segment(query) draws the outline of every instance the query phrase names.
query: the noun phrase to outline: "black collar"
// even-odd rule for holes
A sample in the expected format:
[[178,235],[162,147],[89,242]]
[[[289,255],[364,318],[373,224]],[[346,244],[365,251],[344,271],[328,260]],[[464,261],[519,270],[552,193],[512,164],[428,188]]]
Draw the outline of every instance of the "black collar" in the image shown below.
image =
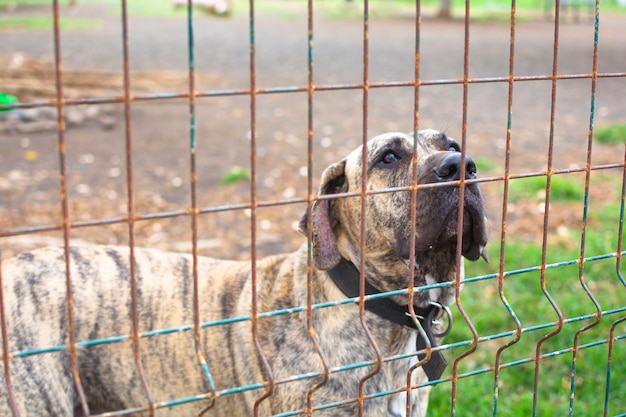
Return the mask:
[[[417,326],[411,317],[408,306],[400,306],[389,298],[378,298],[365,300],[365,309],[384,319],[417,330]],[[354,264],[342,257],[339,263],[334,267],[327,271],[330,277],[340,290],[349,298],[357,298],[360,294],[360,273]],[[432,349],[437,346],[435,338],[432,331],[433,321],[441,312],[441,307],[435,303],[423,308],[415,307],[414,311],[429,340]],[[430,381],[439,379],[447,364],[446,360],[440,350],[431,351],[431,359],[422,366]],[[365,295],[381,294],[381,292],[365,280]],[[418,351],[426,349],[426,342],[418,335],[416,347]],[[417,358],[421,361],[426,355],[419,353]]]

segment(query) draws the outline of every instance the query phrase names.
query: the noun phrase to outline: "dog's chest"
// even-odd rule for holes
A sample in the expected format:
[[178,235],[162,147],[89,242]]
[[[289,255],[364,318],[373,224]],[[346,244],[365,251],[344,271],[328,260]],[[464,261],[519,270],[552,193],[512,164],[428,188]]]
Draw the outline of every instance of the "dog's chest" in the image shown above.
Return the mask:
[[[393,395],[389,401],[388,408],[387,417],[401,417],[406,416],[406,411],[407,403],[406,392],[403,391]],[[399,367],[405,371],[403,372],[399,372],[396,376],[399,381],[406,378],[406,374],[417,362],[417,356],[413,355],[408,358],[402,360],[403,366]],[[415,331],[411,331],[404,347],[403,354],[408,355],[415,352],[417,337],[418,333]],[[415,406],[415,401],[417,396],[413,390],[412,397],[411,417],[418,417],[417,410]],[[416,379],[417,371],[413,371],[412,385]]]

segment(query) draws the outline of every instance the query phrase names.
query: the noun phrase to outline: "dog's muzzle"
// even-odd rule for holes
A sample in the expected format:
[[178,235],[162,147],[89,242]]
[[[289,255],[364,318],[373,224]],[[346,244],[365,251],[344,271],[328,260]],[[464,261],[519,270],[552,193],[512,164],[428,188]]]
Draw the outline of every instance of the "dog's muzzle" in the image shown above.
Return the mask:
[[[424,253],[456,244],[459,231],[458,219],[459,211],[459,185],[437,187],[418,192],[418,200],[428,200],[425,210],[421,212],[417,221],[416,238],[416,253]],[[466,184],[464,190],[462,234],[462,255],[473,262],[483,256],[487,238],[482,198],[477,184]],[[433,155],[429,162],[430,168],[422,178],[422,183],[443,183],[459,181],[461,174],[461,152],[441,152],[437,155]],[[476,165],[470,157],[465,156],[465,180],[475,180],[477,172]]]

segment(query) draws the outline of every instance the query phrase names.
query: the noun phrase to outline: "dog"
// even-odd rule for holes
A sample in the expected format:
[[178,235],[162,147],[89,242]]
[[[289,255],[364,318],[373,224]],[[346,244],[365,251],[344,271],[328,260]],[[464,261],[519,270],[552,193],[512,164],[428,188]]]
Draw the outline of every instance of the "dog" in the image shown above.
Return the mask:
[[[414,134],[386,133],[368,141],[364,168],[363,146],[323,171],[318,196],[300,222],[300,229],[312,239],[294,252],[256,261],[255,280],[257,338],[253,338],[252,311],[252,263],[199,257],[197,262],[199,319],[204,324],[197,337],[207,367],[196,352],[194,339],[193,258],[188,255],[138,248],[134,250],[138,332],[156,334],[132,340],[131,301],[129,248],[106,246],[69,247],[69,258],[75,340],[79,342],[110,340],[115,343],[78,344],[75,367],[70,366],[65,248],[45,248],[25,253],[3,262],[2,276],[7,348],[11,355],[1,358],[10,371],[10,378],[0,377],[0,416],[75,416],[127,409],[134,415],[177,416],[266,416],[300,411],[315,416],[425,416],[431,386],[415,386],[438,377],[445,362],[435,347],[442,332],[436,319],[456,297],[459,182],[461,171],[469,181],[476,177],[476,165],[468,156],[462,159],[459,144],[440,131],[426,130]],[[484,256],[487,237],[482,198],[477,185],[471,180],[464,187],[461,254],[472,262]],[[392,297],[366,302],[362,320],[360,302],[338,302],[360,294],[360,266],[364,266],[366,294],[395,291]],[[407,292],[398,291],[411,286],[433,286],[413,293],[414,313],[430,314],[428,318],[409,315]],[[410,192],[415,172],[417,183],[433,185]],[[365,215],[365,248],[361,248],[361,218]],[[364,212],[359,195],[364,181],[367,193]],[[307,309],[307,302],[315,304],[326,303],[331,307]],[[411,219],[411,201],[415,195],[415,218]],[[186,325],[187,330],[156,332]],[[82,387],[85,400],[80,401],[77,386]],[[80,385],[73,377],[72,367],[78,371]],[[354,193],[347,196],[331,197],[340,193]]]

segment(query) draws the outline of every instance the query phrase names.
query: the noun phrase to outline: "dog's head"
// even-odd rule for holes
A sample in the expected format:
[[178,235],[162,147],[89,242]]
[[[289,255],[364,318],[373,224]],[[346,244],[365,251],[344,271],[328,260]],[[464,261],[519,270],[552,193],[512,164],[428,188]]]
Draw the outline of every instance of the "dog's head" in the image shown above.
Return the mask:
[[[365,257],[366,275],[371,284],[383,291],[393,291],[407,286],[411,240],[415,241],[415,286],[453,280],[456,275],[456,250],[458,233],[459,185],[461,166],[460,145],[440,131],[424,130],[415,134],[389,133],[375,137],[367,143],[366,171],[365,234],[365,248],[360,249],[362,204],[360,197],[315,200],[311,210],[311,223],[313,239],[313,260],[318,269],[327,270],[335,266],[342,257],[359,266],[361,255]],[[462,233],[462,255],[473,261],[483,256],[487,238],[481,194],[476,184],[466,184],[464,192]],[[362,192],[363,150],[359,147],[341,161],[330,166],[323,172],[319,195],[328,195],[340,193],[358,193]],[[422,294],[416,294],[416,303],[424,305],[431,301],[450,303],[455,295],[453,287],[444,287]],[[432,184],[416,191],[415,227],[411,228],[411,209],[412,191],[393,189],[411,186],[413,179],[413,161],[416,161],[417,184]],[[476,167],[470,156],[465,156],[465,179],[475,179]],[[301,231],[306,231],[309,216],[305,215],[300,224]]]

